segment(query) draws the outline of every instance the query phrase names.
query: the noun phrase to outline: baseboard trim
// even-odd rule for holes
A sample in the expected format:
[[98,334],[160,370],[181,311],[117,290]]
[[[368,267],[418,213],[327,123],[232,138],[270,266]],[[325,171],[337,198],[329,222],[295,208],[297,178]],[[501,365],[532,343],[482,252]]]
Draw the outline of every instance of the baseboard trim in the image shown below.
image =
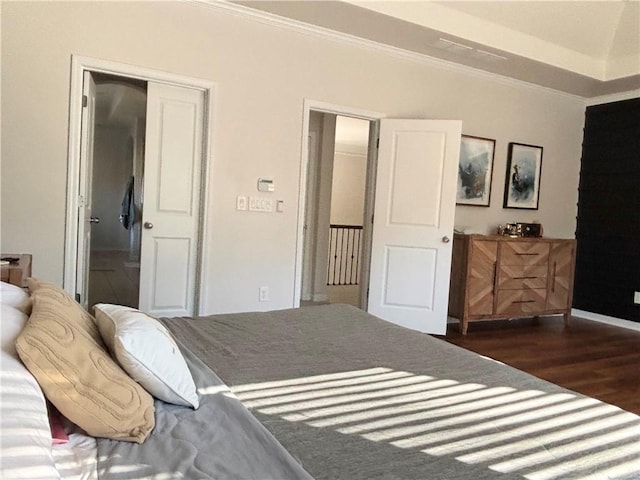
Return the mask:
[[329,297],[328,294],[313,294],[312,297],[312,301],[315,302],[327,302],[329,301]]
[[[582,318],[588,320],[625,328],[636,331],[640,331],[640,323],[618,318],[576,309],[572,309],[571,314],[576,317]],[[459,323],[459,319],[448,316],[447,319],[447,324]]]
[[572,309],[571,314],[576,317],[611,325],[617,326],[637,331],[640,331],[640,323],[614,317],[604,315],[596,313],[585,311],[577,309]]

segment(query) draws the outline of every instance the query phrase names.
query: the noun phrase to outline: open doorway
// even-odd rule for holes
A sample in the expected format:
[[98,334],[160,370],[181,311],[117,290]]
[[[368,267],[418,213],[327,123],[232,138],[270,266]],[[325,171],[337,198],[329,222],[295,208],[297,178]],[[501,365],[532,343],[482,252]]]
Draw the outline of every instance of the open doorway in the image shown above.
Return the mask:
[[369,122],[369,134],[363,229],[364,240],[359,270],[360,298],[359,306],[380,318],[405,327],[428,333],[443,334],[446,329],[448,291],[451,262],[451,239],[454,225],[456,180],[462,122],[457,120],[410,119],[387,119],[380,113],[359,111],[318,102],[305,101],[301,179],[294,306],[330,302],[329,293],[321,291],[322,262],[328,266],[328,249],[322,248],[322,242],[329,243],[330,210],[320,204],[322,181],[334,176],[321,171],[333,168],[333,160],[327,161],[322,157],[332,150],[335,155],[335,117],[341,115],[364,119]]
[[[139,257],[139,272],[138,309],[155,316],[191,316],[208,309],[202,290],[206,289],[209,276],[207,258],[207,217],[204,212],[207,187],[211,182],[208,160],[211,149],[210,127],[213,119],[214,85],[205,80],[87,57],[73,56],[70,95],[69,158],[65,245],[64,286],[85,308],[90,309],[89,286],[92,229],[97,225],[92,207],[93,163],[97,93],[96,78],[123,81],[131,86],[146,86],[145,129],[140,121],[139,135],[125,149],[124,157],[144,158],[139,164],[140,171],[134,175],[134,188],[144,200],[144,212],[136,211],[127,217],[133,220],[134,229],[127,229],[131,245],[126,252],[129,264],[134,269]],[[124,197],[120,190],[117,217],[119,223]],[[138,189],[135,176],[141,181]],[[136,249],[138,236],[141,245]]]
[[308,159],[301,296],[301,306],[326,303],[346,303],[362,308],[363,290],[363,278],[367,278],[368,264],[362,259],[367,258],[365,232],[368,227],[365,218],[369,159],[373,157],[369,153],[371,121],[325,112],[311,110],[309,116]]
[[96,94],[91,201],[92,207],[88,294],[89,304],[110,303],[138,308],[139,299],[140,273],[141,222],[143,209],[142,187],[143,183],[145,134],[147,103],[147,81],[93,72],[92,76],[96,85]]

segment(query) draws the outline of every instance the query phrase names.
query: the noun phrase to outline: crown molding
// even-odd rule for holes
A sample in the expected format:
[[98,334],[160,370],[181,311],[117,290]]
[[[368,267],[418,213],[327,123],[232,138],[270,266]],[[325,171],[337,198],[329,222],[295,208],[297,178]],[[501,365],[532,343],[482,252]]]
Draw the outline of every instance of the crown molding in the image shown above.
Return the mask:
[[253,9],[224,0],[181,0],[189,3],[207,8],[211,8],[224,13],[231,14],[264,24],[279,27],[310,36],[366,49],[451,72],[477,77],[514,87],[524,87],[573,99],[585,100],[584,97],[517,79],[444,60],[366,39],[322,27],[283,17],[270,13]]
[[587,99],[585,102],[586,106],[591,106],[625,100],[636,98],[640,98],[640,89],[630,91],[608,95],[601,96]]

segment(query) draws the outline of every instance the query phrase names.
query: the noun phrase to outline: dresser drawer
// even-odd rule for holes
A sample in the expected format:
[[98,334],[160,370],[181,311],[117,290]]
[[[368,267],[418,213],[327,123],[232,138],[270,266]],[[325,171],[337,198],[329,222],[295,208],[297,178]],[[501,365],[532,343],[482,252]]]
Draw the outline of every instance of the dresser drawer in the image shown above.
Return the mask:
[[535,265],[501,265],[498,272],[498,289],[521,289],[525,288],[536,289],[545,289],[547,286],[547,271],[548,269],[546,265],[541,266]]
[[499,290],[497,296],[496,314],[514,315],[529,314],[533,315],[545,310],[546,304],[546,289],[526,289],[518,290]]
[[504,242],[501,244],[500,261],[500,265],[532,265],[546,266],[548,261],[549,253],[549,244],[545,242],[514,241],[512,242]]

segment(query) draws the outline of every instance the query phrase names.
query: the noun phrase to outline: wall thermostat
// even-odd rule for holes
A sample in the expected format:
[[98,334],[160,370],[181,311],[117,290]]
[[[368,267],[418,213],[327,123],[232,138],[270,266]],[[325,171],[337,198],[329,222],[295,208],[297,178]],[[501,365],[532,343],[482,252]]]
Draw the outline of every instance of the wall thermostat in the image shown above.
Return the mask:
[[273,179],[267,178],[259,178],[258,181],[257,187],[259,192],[274,192],[275,190],[275,185]]

